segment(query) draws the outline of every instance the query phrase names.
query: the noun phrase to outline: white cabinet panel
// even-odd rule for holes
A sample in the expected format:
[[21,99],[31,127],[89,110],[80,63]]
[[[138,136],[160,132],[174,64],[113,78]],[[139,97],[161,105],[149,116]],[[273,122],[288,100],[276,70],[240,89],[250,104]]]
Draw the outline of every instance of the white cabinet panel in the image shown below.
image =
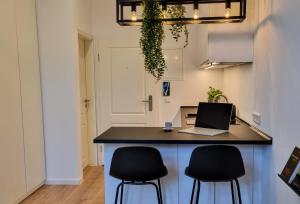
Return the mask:
[[167,65],[167,69],[164,75],[164,80],[183,80],[183,50],[181,49],[165,49],[164,52],[164,57]]
[[24,154],[22,127],[22,119],[21,104],[20,87],[18,61],[18,50],[16,36],[16,28],[15,9],[14,1],[8,0],[0,0],[0,23],[1,27],[0,32],[0,94],[1,98],[0,103],[0,203],[9,204],[14,202],[26,193],[25,177]]
[[45,178],[44,146],[43,135],[42,103],[41,99],[40,76],[39,67],[37,34],[35,8],[35,0],[16,0],[17,31],[19,55],[19,64],[21,84],[22,106],[24,133],[25,157],[27,191],[31,191],[43,182]]

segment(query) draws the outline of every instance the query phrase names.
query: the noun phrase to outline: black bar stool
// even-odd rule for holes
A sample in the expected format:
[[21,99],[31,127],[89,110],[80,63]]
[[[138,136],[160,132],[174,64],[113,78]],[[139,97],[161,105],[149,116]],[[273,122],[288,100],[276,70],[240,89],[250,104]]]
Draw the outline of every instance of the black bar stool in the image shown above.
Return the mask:
[[194,193],[196,184],[197,182],[197,190],[196,203],[199,204],[200,188],[200,182],[231,182],[232,203],[235,204],[235,197],[233,187],[233,181],[235,181],[238,193],[239,204],[242,204],[240,189],[238,178],[245,175],[245,171],[243,162],[241,154],[237,147],[230,146],[218,145],[214,145],[210,146],[197,147],[192,153],[189,164],[185,171],[185,174],[190,177],[194,178],[194,180],[190,204],[192,204],[194,199]]
[[[125,184],[132,185],[152,185],[155,187],[157,196],[158,204],[163,204],[162,194],[161,189],[160,178],[166,176],[168,172],[164,164],[160,153],[157,149],[150,147],[123,147],[117,149],[114,153],[112,159],[110,170],[110,175],[113,177],[121,180],[121,182],[118,186],[116,191],[115,204],[118,202],[119,190],[121,187],[121,192],[120,203],[122,204],[123,196],[123,189]],[[158,185],[152,181],[157,180]]]

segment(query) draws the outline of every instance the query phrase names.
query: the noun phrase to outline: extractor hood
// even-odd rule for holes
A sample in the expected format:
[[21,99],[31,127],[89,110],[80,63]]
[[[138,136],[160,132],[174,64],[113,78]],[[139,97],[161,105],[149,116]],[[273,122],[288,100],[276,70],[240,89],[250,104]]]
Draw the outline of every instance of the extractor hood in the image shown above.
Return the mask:
[[253,63],[251,62],[218,62],[210,61],[209,59],[207,60],[201,64],[200,64],[199,68],[202,69],[221,69],[235,67],[248,64]]

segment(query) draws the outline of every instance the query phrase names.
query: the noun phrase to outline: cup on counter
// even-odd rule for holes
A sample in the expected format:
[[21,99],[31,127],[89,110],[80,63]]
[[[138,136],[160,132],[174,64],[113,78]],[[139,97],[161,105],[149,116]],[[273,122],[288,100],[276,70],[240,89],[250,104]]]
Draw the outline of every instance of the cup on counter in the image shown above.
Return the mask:
[[164,131],[172,131],[173,130],[172,123],[173,122],[165,122],[165,126],[164,129],[163,127]]

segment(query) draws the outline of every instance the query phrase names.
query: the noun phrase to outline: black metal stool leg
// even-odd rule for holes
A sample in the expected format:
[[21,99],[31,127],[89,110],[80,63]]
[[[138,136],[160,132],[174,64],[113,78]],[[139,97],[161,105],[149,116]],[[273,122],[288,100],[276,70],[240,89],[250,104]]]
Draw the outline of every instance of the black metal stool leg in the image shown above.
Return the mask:
[[233,181],[232,180],[230,181],[231,187],[232,199],[232,203],[235,204],[235,198],[234,194]]
[[198,183],[197,187],[198,185],[197,194],[196,204],[199,204],[200,190],[201,185],[200,187],[200,182],[201,181],[197,180],[197,185]]
[[190,204],[192,204],[193,203],[194,193],[196,183],[196,179],[194,179],[192,192],[191,197]]
[[124,181],[122,181],[121,190],[120,204],[122,204],[123,200],[123,193],[124,185]]
[[237,187],[238,192],[239,204],[243,204],[242,203],[241,195],[239,182],[236,178],[235,180]]
[[122,184],[121,182],[117,187],[115,199],[115,204],[117,204],[118,201],[119,189]]
[[162,204],[160,202],[160,197],[159,190],[156,184],[154,184],[157,194],[158,204]]
[[163,204],[162,194],[161,187],[160,179],[158,179],[158,183],[160,198],[160,204]]

